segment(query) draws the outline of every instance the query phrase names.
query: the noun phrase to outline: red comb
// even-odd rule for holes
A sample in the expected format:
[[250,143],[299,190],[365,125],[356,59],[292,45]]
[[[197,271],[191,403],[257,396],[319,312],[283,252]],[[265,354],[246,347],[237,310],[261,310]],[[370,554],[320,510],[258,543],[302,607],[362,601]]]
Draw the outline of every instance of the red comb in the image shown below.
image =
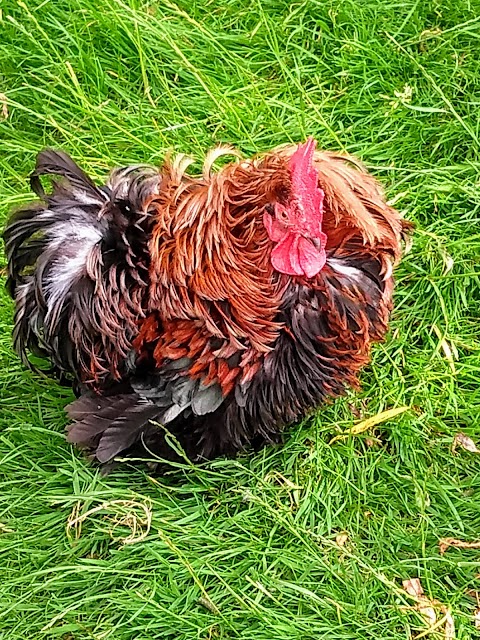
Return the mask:
[[304,144],[299,144],[297,149],[290,158],[290,166],[292,177],[292,189],[297,198],[301,199],[307,195],[310,195],[317,190],[317,172],[313,165],[313,158],[316,146],[316,140],[310,136]]
[[320,237],[323,214],[323,207],[324,191],[318,187],[318,173],[313,162],[316,144],[315,138],[309,137],[305,143],[299,144],[296,150],[290,158],[289,166],[291,171],[291,180],[292,198],[297,204],[294,221],[300,231],[311,237]]

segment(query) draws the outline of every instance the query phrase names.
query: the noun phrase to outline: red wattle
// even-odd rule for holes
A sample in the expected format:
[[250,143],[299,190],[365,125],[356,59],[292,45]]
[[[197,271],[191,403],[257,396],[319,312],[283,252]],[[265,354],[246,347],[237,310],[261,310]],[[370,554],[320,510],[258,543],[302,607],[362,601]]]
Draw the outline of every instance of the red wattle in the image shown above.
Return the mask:
[[289,233],[284,238],[272,251],[271,256],[272,265],[278,272],[290,275],[302,276],[303,273],[298,256],[298,236]]
[[320,248],[315,247],[311,241],[297,234],[289,233],[273,248],[271,255],[271,262],[273,267],[279,272],[287,275],[304,276],[311,278],[318,274],[325,264],[326,260],[325,246],[326,238],[325,234],[322,235]]
[[318,274],[325,264],[326,260],[325,244],[326,242],[326,235],[322,233],[321,246],[320,248],[315,247],[310,240],[303,237],[300,237],[298,245],[298,253],[301,267],[307,278],[311,278]]

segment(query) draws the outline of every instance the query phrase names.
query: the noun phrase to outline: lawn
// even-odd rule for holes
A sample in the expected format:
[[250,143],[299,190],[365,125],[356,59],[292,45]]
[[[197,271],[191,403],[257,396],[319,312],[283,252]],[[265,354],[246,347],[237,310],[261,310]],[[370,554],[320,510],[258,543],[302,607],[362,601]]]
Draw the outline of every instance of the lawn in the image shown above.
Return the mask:
[[[338,640],[452,638],[450,613],[458,640],[480,637],[473,620],[480,583],[480,549],[449,548],[442,555],[438,541],[447,536],[470,542],[480,539],[480,456],[460,446],[451,451],[458,432],[480,443],[480,148],[480,0],[303,0],[164,0],[5,0],[0,11],[0,216],[2,224],[10,208],[30,198],[27,178],[39,150],[46,145],[64,148],[100,181],[115,163],[159,162],[169,149],[189,153],[200,159],[217,142],[230,142],[247,155],[314,134],[322,147],[356,153],[385,185],[389,199],[417,225],[412,247],[397,271],[396,307],[388,340],[374,349],[372,365],[362,374],[362,390],[319,410],[314,418],[292,427],[284,445],[199,467],[178,466],[162,477],[150,478],[147,468],[126,465],[104,478],[64,441],[64,407],[71,393],[24,369],[11,349],[12,305],[3,290],[0,295],[0,639],[127,640]],[[433,630],[402,582],[419,577],[427,598],[434,599],[437,624]],[[331,440],[366,419],[402,406],[407,409],[359,434]]]

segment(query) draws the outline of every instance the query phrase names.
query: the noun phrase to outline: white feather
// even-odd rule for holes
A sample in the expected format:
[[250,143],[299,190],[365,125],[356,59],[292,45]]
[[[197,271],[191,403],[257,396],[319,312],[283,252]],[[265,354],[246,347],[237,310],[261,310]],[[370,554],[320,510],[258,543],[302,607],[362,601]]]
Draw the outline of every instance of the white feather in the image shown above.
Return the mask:
[[[84,205],[102,205],[104,201],[100,198],[97,198],[90,196],[84,191],[77,189],[71,188],[71,192],[77,201]],[[106,200],[106,195],[105,198]]]
[[332,258],[326,260],[331,268],[354,281],[360,280],[364,275],[361,270],[343,263],[343,261]]
[[[47,289],[51,301],[50,309],[52,309],[56,301],[66,294],[75,282],[84,272],[89,254],[96,244],[102,240],[102,230],[98,226],[94,226],[90,221],[83,223],[82,216],[83,212],[79,209],[72,209],[72,221],[59,223],[48,228],[47,235],[51,238],[50,247],[58,251],[63,245],[65,249],[65,254],[57,260],[49,275]],[[47,211],[45,217],[50,217],[51,213]]]

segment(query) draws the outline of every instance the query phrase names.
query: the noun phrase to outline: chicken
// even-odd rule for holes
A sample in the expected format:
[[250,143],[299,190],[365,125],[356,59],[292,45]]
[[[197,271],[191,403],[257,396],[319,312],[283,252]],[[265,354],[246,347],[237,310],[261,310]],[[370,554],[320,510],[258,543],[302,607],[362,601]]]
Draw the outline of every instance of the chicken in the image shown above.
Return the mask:
[[[62,151],[45,150],[39,154],[30,184],[40,200],[13,213],[4,233],[9,275],[7,285],[15,303],[14,345],[27,365],[29,353],[51,361],[51,374],[75,388],[78,397],[66,408],[71,421],[66,437],[108,470],[117,456],[156,456],[161,460],[178,460],[179,447],[195,463],[279,440],[285,427],[313,411],[325,400],[358,386],[358,372],[369,360],[371,344],[384,338],[392,306],[393,268],[401,256],[401,241],[411,225],[386,203],[379,185],[353,157],[317,151],[314,138],[302,144],[285,146],[250,160],[236,160],[214,172],[213,165],[223,155],[236,153],[230,148],[215,149],[207,155],[201,176],[186,172],[192,161],[184,156],[166,160],[160,170],[143,165],[115,169],[104,186],[98,186]],[[47,195],[39,177],[58,176]]]

